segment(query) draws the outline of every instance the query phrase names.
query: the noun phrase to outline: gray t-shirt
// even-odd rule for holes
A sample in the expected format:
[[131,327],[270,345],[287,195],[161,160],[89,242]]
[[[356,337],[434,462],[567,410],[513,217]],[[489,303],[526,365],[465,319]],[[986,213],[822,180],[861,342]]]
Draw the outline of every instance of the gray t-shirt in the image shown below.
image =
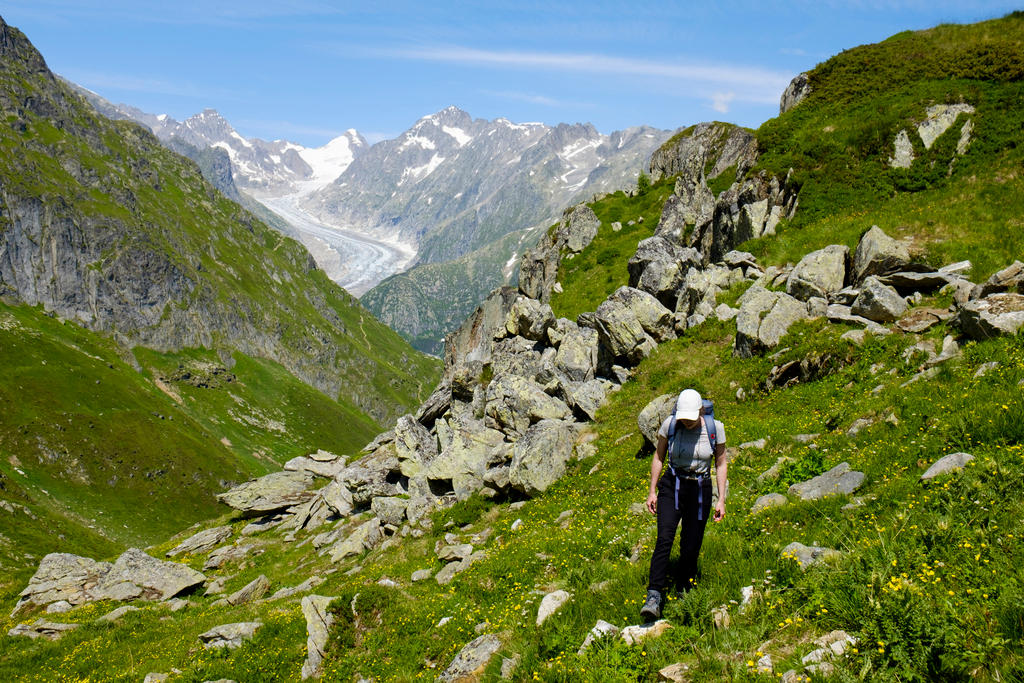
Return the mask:
[[[704,418],[699,419],[699,428],[686,429],[681,422],[677,426],[673,438],[668,445],[668,462],[678,471],[688,471],[700,474],[710,474],[713,454]],[[720,421],[714,420],[718,445],[724,445],[726,441],[724,426]],[[659,430],[658,435],[667,439],[673,416],[669,415],[663,422]]]

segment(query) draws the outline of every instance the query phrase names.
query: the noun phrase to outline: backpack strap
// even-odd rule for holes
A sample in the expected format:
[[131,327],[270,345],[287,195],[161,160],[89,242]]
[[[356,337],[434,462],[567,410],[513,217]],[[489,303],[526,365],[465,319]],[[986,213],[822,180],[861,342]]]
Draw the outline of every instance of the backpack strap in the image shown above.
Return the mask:
[[703,417],[712,451],[712,456],[714,457],[717,441],[717,431],[714,416],[714,405],[712,401],[708,399],[703,399]]

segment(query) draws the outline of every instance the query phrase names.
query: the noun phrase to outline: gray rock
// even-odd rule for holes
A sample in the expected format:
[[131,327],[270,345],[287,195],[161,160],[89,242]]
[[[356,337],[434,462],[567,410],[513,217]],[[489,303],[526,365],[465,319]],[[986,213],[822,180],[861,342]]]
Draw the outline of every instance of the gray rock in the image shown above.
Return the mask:
[[64,600],[62,600],[49,604],[44,611],[48,614],[56,614],[65,613],[71,611],[74,607],[72,604]]
[[601,345],[611,357],[622,360],[630,365],[636,365],[652,351],[656,344],[675,337],[675,326],[673,314],[654,297],[646,292],[628,287],[621,287],[600,304],[593,316],[593,324],[599,335]]
[[449,563],[462,561],[468,557],[473,553],[473,546],[470,544],[453,544],[447,545],[440,548],[437,553],[437,557],[443,562]]
[[321,489],[317,492],[318,496],[324,503],[329,508],[336,514],[343,517],[348,515],[353,511],[355,504],[354,498],[352,493],[346,485],[340,481],[333,481],[325,487]]
[[973,375],[974,378],[979,378],[983,377],[992,371],[998,368],[1000,364],[995,361],[992,361],[981,364],[977,369]]
[[239,534],[245,537],[253,536],[269,530],[281,524],[285,518],[283,515],[268,515],[257,519],[243,527]]
[[50,622],[41,618],[30,624],[20,624],[8,631],[8,636],[24,636],[32,639],[43,638],[53,641],[60,639],[66,633],[79,627],[79,624],[69,624]]
[[219,625],[199,635],[199,639],[207,649],[217,649],[222,648],[235,649],[241,646],[243,641],[252,639],[258,629],[262,626],[262,622],[242,622]]
[[648,403],[640,412],[638,416],[638,428],[645,441],[645,449],[653,450],[657,443],[657,434],[664,419],[670,415],[674,409],[677,396],[675,393],[661,395]]
[[571,594],[563,590],[557,590],[545,595],[540,604],[536,618],[536,625],[539,627],[552,615],[571,599]]
[[568,462],[571,457],[575,431],[571,426],[559,420],[542,420],[527,430],[515,444],[509,477],[511,485],[528,495],[533,496],[543,492],[564,474]]
[[589,632],[578,651],[578,655],[582,656],[595,641],[607,638],[612,638],[619,634],[621,630],[619,627],[602,620],[598,620],[595,625]]
[[861,282],[870,275],[882,275],[900,270],[911,261],[909,252],[904,244],[889,237],[877,226],[873,226],[861,237],[854,255],[852,277],[855,282]]
[[402,474],[408,477],[413,477],[430,464],[438,455],[438,446],[437,439],[417,420],[409,414],[398,419],[395,426],[395,454],[399,461]]
[[411,582],[417,582],[426,580],[432,577],[433,573],[430,569],[422,569],[421,570],[417,570],[412,573],[411,578]]
[[933,292],[957,280],[959,278],[940,272],[897,272],[878,276],[879,281],[894,288],[901,294],[916,294]]
[[595,420],[597,411],[605,402],[608,393],[614,385],[609,381],[602,379],[594,379],[577,385],[570,388],[568,398],[569,404],[580,418],[591,421]]
[[972,105],[964,103],[956,104],[939,104],[930,106],[926,111],[926,119],[916,128],[926,149],[930,149],[939,136],[951,127],[960,114],[971,114],[976,111]]
[[1019,293],[1024,294],[1024,263],[1018,260],[1012,264],[994,274],[984,283],[977,286],[972,294],[972,298],[983,298],[995,293],[1001,293],[1015,288]]
[[635,253],[628,262],[629,286],[648,292],[657,298],[666,306],[674,304],[676,293],[682,284],[688,270],[701,265],[701,255],[694,249],[680,247],[674,242],[661,235],[656,235],[640,242]]
[[166,556],[171,557],[184,553],[197,554],[207,552],[229,538],[232,534],[232,530],[230,526],[221,526],[202,531],[190,537],[171,550],[167,551]]
[[793,78],[780,98],[780,115],[785,113],[803,101],[812,91],[808,73],[804,72]]
[[475,639],[463,647],[443,673],[435,679],[439,683],[449,683],[477,681],[490,661],[501,647],[502,643],[498,636],[494,634],[485,634]]
[[242,513],[242,517],[256,517],[275,512],[306,502],[314,495],[310,488],[314,476],[307,472],[289,472],[283,471],[272,473],[245,483],[217,496],[218,500]]
[[788,499],[784,495],[776,493],[771,493],[759,497],[755,502],[750,511],[753,514],[769,508],[781,506],[788,503]]
[[906,129],[901,129],[897,134],[894,141],[894,155],[888,159],[889,165],[894,168],[901,168],[905,169],[910,168],[915,157],[912,144]]
[[445,565],[434,577],[437,583],[442,586],[450,583],[456,575],[462,572],[466,568],[463,564],[463,562],[453,562]]
[[520,336],[533,341],[540,341],[546,339],[548,329],[555,324],[555,317],[549,305],[521,295],[512,305],[507,317],[505,326],[509,335]]
[[668,630],[672,628],[671,624],[665,619],[661,619],[654,622],[637,625],[633,625],[627,626],[620,631],[621,638],[629,645],[635,645],[650,638],[656,638],[662,635]]
[[848,462],[843,462],[826,472],[809,480],[794,484],[789,489],[789,494],[806,501],[819,499],[829,495],[848,495],[857,490],[863,483],[865,476],[863,472],[851,471]]
[[219,548],[210,554],[204,563],[203,570],[220,569],[226,564],[239,561],[255,549],[257,545],[251,544],[239,544],[237,545],[230,545]]
[[274,601],[288,598],[297,595],[309,592],[319,585],[323,583],[324,579],[318,576],[312,576],[296,586],[281,588],[263,601],[265,602]]
[[314,454],[292,458],[283,465],[283,469],[287,471],[304,471],[323,478],[334,478],[346,465],[346,459],[322,450]]
[[304,680],[308,678],[318,678],[322,672],[322,664],[330,630],[335,619],[329,610],[330,604],[335,598],[316,595],[303,597],[301,604],[301,609],[306,620],[307,630],[307,657],[303,664],[300,677]]
[[131,612],[141,611],[140,608],[129,605],[123,605],[96,619],[96,623],[109,623],[118,621],[125,615]]
[[907,303],[892,287],[885,285],[876,277],[870,276],[863,281],[861,292],[850,309],[853,314],[878,323],[885,323],[892,322],[900,318],[908,309]]
[[443,379],[427,399],[416,411],[415,417],[418,422],[428,429],[432,427],[438,419],[450,410],[453,396],[453,391],[450,379]]
[[405,517],[406,509],[408,505],[408,499],[393,497],[374,497],[371,502],[371,510],[375,516],[379,519],[382,525],[390,525],[396,527],[400,526]]
[[336,563],[343,559],[361,554],[365,551],[374,548],[382,539],[380,521],[376,517],[372,517],[358,527],[346,538],[335,544],[330,550],[332,563]]
[[957,324],[967,336],[977,340],[992,338],[1003,334],[1008,335],[1016,334],[1024,325],[1024,295],[1013,293],[996,293],[979,300],[969,302],[960,309],[957,319]]
[[806,569],[811,566],[823,563],[830,559],[840,557],[841,553],[833,549],[817,546],[807,546],[798,542],[794,542],[787,545],[781,552],[781,557],[793,559],[800,565],[801,569]]
[[920,480],[928,480],[938,476],[963,469],[970,461],[974,460],[974,456],[967,453],[959,452],[944,456],[931,465],[926,472],[921,475]]
[[814,318],[826,317],[828,313],[828,300],[820,297],[812,297],[807,300],[807,312],[809,317]]
[[226,598],[228,604],[235,606],[243,604],[257,600],[263,597],[269,591],[270,583],[266,576],[262,574],[242,588],[237,591]]
[[947,310],[931,308],[917,308],[897,321],[897,326],[903,331],[909,333],[919,334],[944,321],[952,318],[954,314]]
[[754,284],[739,300],[740,312],[737,317],[737,330],[734,346],[734,353],[740,357],[750,357],[755,354],[775,347],[794,322],[808,318],[805,304],[783,293],[770,291]]
[[580,204],[566,211],[556,233],[559,242],[571,253],[580,253],[596,237],[600,222],[593,210],[584,204]]
[[843,289],[847,275],[849,256],[849,249],[844,245],[832,245],[810,253],[803,257],[790,274],[787,284],[787,293],[800,300],[807,301],[813,297],[824,298]]
[[584,382],[594,379],[598,362],[599,336],[597,331],[589,328],[581,328],[571,321],[566,321],[565,333],[560,336],[557,352],[554,359],[555,368],[566,375],[570,380],[577,382]]

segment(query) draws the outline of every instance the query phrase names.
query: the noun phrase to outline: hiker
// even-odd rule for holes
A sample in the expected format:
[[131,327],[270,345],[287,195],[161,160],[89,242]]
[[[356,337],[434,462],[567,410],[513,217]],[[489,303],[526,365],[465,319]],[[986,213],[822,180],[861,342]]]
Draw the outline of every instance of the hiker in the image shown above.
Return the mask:
[[[677,590],[690,590],[697,577],[697,561],[712,503],[711,462],[713,454],[719,495],[713,514],[716,522],[724,518],[727,487],[726,435],[723,424],[713,418],[713,402],[703,399],[697,391],[688,388],[679,394],[674,412],[666,418],[659,429],[656,451],[651,464],[649,495],[646,502],[647,509],[657,517],[657,539],[651,561],[647,597],[640,614],[648,622],[660,619],[664,593],[667,584],[669,559],[677,528],[681,523],[679,563],[676,574]],[[668,472],[661,476],[668,454]]]

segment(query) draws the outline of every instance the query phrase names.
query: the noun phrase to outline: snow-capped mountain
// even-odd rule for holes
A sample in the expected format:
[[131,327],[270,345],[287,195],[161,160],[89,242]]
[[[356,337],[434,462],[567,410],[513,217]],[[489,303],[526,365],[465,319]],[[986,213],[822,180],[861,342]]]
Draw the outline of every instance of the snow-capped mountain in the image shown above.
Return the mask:
[[642,126],[604,135],[589,124],[563,124],[553,127],[538,123],[517,124],[501,117],[492,121],[474,118],[454,106],[423,118],[397,138],[378,143],[356,158],[334,182],[307,197],[301,206],[325,222],[348,225],[375,235],[418,245],[418,262],[437,262],[455,258],[491,242],[513,231],[554,221],[567,205],[596,193],[630,186],[653,151],[672,133]]

